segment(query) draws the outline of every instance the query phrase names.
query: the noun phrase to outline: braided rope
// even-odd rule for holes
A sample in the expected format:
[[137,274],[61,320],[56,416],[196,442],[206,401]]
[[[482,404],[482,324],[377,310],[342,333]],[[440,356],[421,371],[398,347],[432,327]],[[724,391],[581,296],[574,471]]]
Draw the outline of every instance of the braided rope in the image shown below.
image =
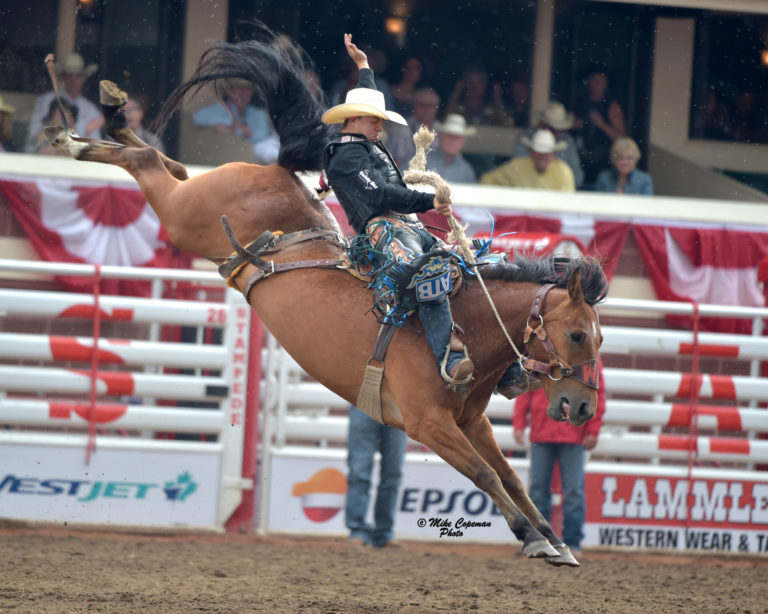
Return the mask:
[[[429,145],[433,142],[435,134],[423,124],[413,136],[416,152],[409,164],[409,168],[404,174],[405,182],[414,185],[419,184],[432,186],[435,190],[438,201],[443,202],[449,202],[451,197],[451,190],[446,181],[435,172],[426,170],[426,151]],[[480,273],[476,266],[476,259],[464,229],[452,213],[447,219],[451,230],[447,238],[448,243],[458,243],[463,256],[477,278],[490,305],[495,317],[503,332],[506,339],[520,361],[526,357],[518,349],[509,335],[497,309]]]

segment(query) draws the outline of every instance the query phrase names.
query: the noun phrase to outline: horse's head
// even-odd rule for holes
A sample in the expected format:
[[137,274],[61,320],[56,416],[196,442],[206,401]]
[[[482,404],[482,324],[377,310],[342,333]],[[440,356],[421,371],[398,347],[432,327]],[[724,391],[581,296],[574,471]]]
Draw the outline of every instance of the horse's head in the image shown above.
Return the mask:
[[539,375],[549,402],[546,414],[555,421],[568,421],[577,426],[582,425],[594,416],[596,410],[599,380],[598,365],[598,352],[603,339],[596,310],[585,297],[582,289],[580,271],[576,267],[569,277],[566,296],[564,291],[554,291],[548,302],[555,305],[556,293],[561,297],[554,308],[550,307],[537,322],[530,320],[528,325],[532,328],[529,345],[531,358],[535,358],[540,364],[547,363],[552,371]]

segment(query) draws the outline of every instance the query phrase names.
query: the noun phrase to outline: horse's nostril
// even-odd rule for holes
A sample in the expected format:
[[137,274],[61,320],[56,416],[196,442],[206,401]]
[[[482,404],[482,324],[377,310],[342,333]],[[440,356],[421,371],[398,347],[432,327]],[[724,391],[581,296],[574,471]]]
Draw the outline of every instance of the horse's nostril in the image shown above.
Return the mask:
[[577,412],[577,417],[582,420],[586,420],[589,416],[589,404],[585,402],[579,405]]

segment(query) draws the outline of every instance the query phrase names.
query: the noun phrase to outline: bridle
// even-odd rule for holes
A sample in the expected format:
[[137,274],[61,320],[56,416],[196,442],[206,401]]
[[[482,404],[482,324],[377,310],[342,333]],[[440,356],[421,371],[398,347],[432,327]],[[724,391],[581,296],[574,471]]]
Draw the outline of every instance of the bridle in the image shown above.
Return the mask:
[[[548,376],[552,381],[559,381],[566,377],[572,377],[586,386],[595,390],[599,389],[599,363],[597,359],[591,359],[571,366],[558,355],[557,351],[547,333],[541,311],[546,295],[555,285],[551,284],[544,284],[539,290],[533,302],[526,326],[523,341],[526,355],[521,355],[519,359],[522,369],[531,374],[540,374]],[[549,362],[545,363],[528,357],[529,351],[528,344],[533,334],[540,341],[547,353]],[[553,375],[554,370],[559,368],[560,372],[559,378]]]

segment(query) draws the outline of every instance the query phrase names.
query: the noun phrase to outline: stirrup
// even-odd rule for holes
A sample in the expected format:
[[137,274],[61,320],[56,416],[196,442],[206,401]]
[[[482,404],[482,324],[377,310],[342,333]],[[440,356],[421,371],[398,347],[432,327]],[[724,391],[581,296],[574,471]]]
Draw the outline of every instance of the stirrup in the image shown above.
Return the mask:
[[468,385],[474,374],[474,366],[469,357],[466,347],[463,348],[464,357],[462,360],[468,360],[470,365],[472,366],[472,370],[466,375],[460,378],[455,378],[450,375],[447,370],[447,361],[451,350],[450,344],[446,347],[446,351],[440,365],[440,372],[441,376],[446,383],[456,391],[458,392],[457,387]]

